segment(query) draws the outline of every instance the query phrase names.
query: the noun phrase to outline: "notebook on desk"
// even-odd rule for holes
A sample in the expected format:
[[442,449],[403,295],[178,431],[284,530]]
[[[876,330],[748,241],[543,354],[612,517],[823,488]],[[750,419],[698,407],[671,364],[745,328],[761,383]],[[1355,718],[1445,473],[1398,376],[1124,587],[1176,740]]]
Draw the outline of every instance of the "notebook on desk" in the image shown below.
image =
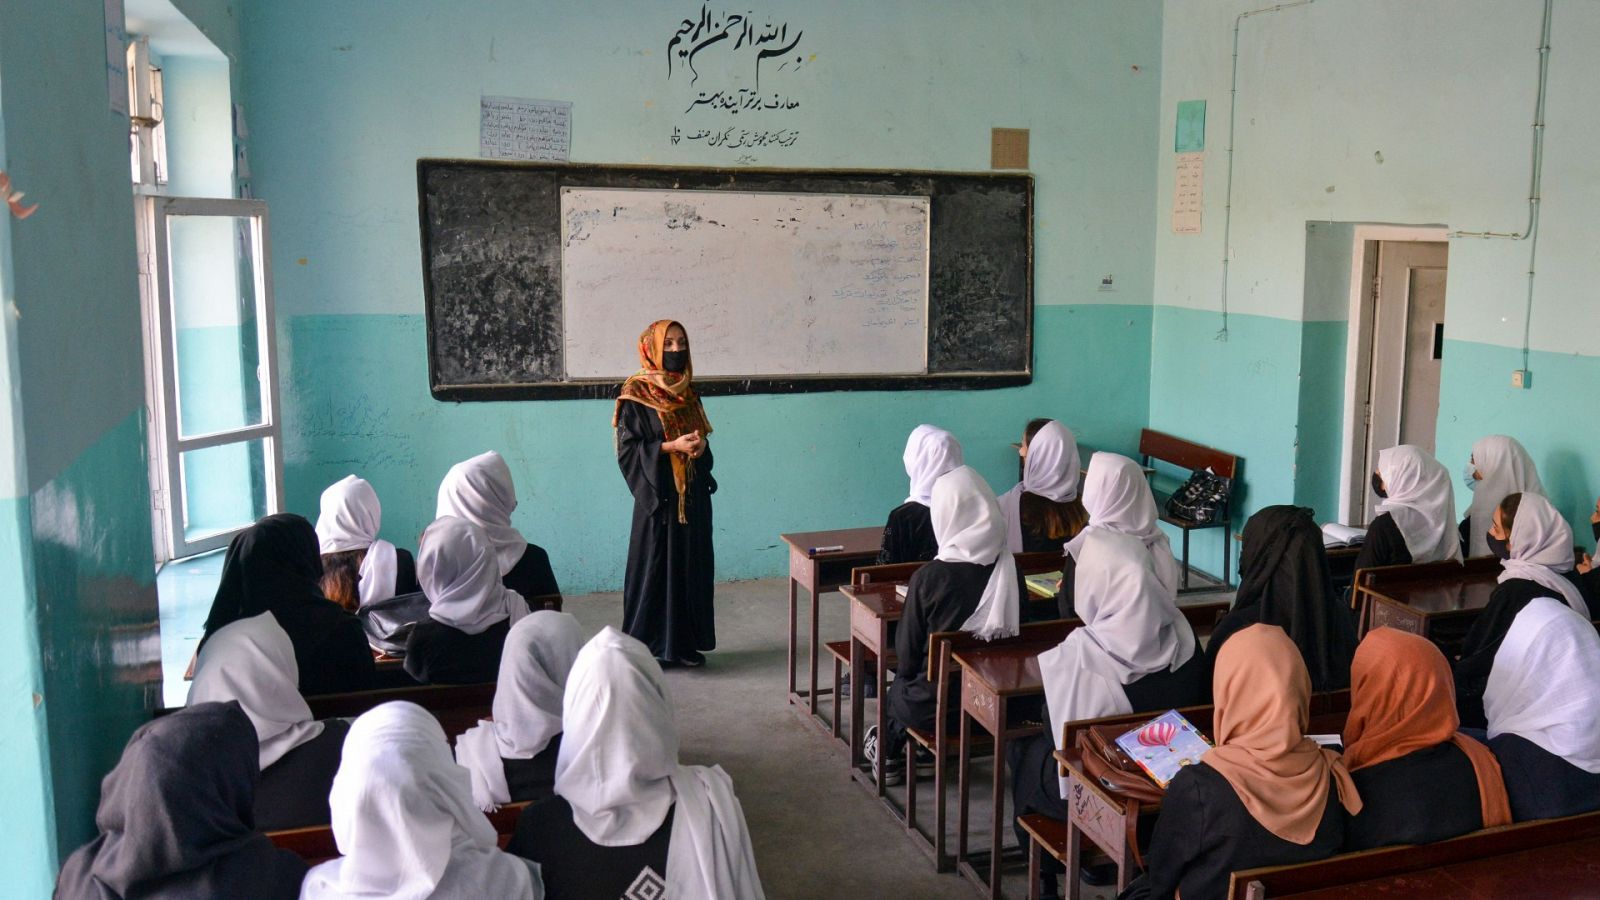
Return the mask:
[[1151,721],[1125,733],[1116,739],[1117,746],[1153,780],[1164,789],[1182,768],[1198,761],[1213,746],[1178,710],[1170,710]]

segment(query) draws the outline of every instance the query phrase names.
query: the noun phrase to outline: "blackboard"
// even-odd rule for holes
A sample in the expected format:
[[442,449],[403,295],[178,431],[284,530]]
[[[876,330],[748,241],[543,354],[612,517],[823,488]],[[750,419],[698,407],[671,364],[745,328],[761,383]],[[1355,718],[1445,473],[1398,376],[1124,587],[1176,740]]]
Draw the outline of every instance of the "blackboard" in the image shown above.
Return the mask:
[[[560,197],[562,187],[917,196],[930,200],[926,375],[696,379],[702,395],[844,390],[976,389],[1025,385],[1032,378],[1032,177],[1022,174],[809,170],[706,169],[421,159],[418,163],[419,212],[431,391],[440,400],[504,400],[614,397],[616,383],[564,379]],[[772,351],[781,354],[785,335],[771,335]],[[620,342],[634,342],[637,332],[617,335]]]

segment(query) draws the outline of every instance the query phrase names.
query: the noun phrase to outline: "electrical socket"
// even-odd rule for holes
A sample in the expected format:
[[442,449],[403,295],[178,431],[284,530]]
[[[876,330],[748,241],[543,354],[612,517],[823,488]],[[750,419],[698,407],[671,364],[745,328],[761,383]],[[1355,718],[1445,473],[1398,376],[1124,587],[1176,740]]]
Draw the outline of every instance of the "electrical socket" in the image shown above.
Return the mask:
[[1519,389],[1531,389],[1531,372],[1528,370],[1514,370],[1511,376],[1511,387]]

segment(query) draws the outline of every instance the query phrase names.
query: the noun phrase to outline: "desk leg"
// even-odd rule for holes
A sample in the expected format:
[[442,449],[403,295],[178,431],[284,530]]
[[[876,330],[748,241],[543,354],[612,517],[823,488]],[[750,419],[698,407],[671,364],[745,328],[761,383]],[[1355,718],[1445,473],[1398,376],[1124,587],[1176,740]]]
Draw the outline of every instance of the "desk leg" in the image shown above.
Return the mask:
[[[1005,798],[1006,744],[1004,735],[1005,723],[1002,713],[1000,733],[994,736],[993,793],[993,806],[991,816],[991,848],[989,880],[989,896],[994,900],[1001,898],[1001,871]],[[1000,702],[1002,710],[1006,701],[1002,698]]]
[[795,693],[797,670],[797,648],[798,632],[797,623],[798,601],[798,583],[791,573],[788,583],[788,655],[787,659],[788,693],[791,699]]
[[958,809],[956,861],[958,868],[961,862],[965,861],[967,853],[969,805],[968,801],[970,746],[970,720],[964,708],[960,715],[958,769]]
[[1189,552],[1190,548],[1190,531],[1186,528],[1182,530],[1182,555],[1183,563],[1182,588],[1186,590],[1189,586],[1190,574]]
[[[884,784],[884,768],[888,755],[886,751],[887,708],[888,704],[887,691],[887,653],[884,649],[886,645],[887,623],[883,620],[879,620],[878,643],[880,650],[876,659],[875,672],[877,691],[877,699],[875,704],[878,741],[878,756],[875,773],[876,781],[876,794],[881,800],[886,794],[886,788]],[[857,693],[854,689],[852,693],[853,698]]]
[[818,667],[819,603],[820,584],[820,565],[813,561],[811,568],[811,583],[814,587],[810,590],[809,657],[809,704],[811,716],[815,719],[818,715],[818,684],[817,671]]
[[862,643],[852,635],[850,652],[852,681],[856,683],[851,691],[850,706],[850,723],[849,727],[850,765],[853,773],[863,762],[863,720],[864,708],[863,691],[859,689],[864,663],[865,652]]
[[1040,883],[1041,855],[1038,840],[1030,840],[1028,851],[1028,883],[1027,894],[1028,900],[1041,900]]
[[1067,823],[1065,872],[1063,876],[1066,900],[1081,900],[1081,834],[1069,812]]

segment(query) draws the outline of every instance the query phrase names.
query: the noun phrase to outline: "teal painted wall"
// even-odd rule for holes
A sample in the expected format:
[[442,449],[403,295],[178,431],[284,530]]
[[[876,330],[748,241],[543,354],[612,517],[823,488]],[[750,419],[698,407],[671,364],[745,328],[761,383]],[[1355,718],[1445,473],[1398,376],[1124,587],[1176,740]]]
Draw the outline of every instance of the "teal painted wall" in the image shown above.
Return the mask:
[[1298,415],[1293,503],[1316,510],[1319,522],[1338,519],[1338,496],[1348,332],[1348,324],[1342,321],[1306,321],[1301,324]]
[[8,320],[14,323],[15,368],[10,373],[12,458],[24,473],[3,528],[17,528],[18,541],[0,540],[0,562],[14,555],[21,578],[0,597],[0,615],[16,625],[0,666],[0,683],[26,690],[27,711],[9,693],[5,713],[9,757],[0,773],[0,797],[18,801],[0,808],[0,827],[9,836],[0,858],[11,879],[7,885],[29,896],[45,896],[59,857],[90,836],[99,783],[137,723],[147,717],[146,689],[157,680],[156,604],[145,457],[142,362],[126,121],[110,112],[105,73],[104,5],[93,0],[34,3],[0,2],[0,108],[3,112],[6,169],[40,211],[8,230]]
[[[683,18],[699,16],[700,0],[645,5],[612,0],[571,7],[493,1],[469,5],[414,0],[378,5],[290,0],[246,7],[243,36],[255,193],[272,204],[274,274],[283,347],[289,507],[314,514],[321,489],[351,471],[372,480],[384,503],[386,536],[408,546],[431,516],[438,477],[457,459],[494,447],[507,455],[520,486],[519,527],[548,548],[565,589],[615,588],[620,584],[628,518],[627,496],[614,466],[607,402],[439,404],[427,392],[415,180],[418,156],[476,156],[479,94],[573,100],[573,159],[602,162],[737,166],[739,154],[668,139],[674,124],[701,121],[683,111],[693,90],[666,75],[665,47]],[[784,531],[877,523],[904,495],[900,456],[908,429],[926,420],[956,431],[979,469],[1002,491],[1015,480],[1010,448],[1027,417],[1052,414],[1074,427],[1085,444],[1132,450],[1146,418],[1150,381],[1150,295],[1160,2],[979,4],[909,0],[864,4],[774,2],[753,12],[804,31],[806,64],[780,87],[802,102],[783,122],[802,131],[795,146],[752,153],[761,166],[988,169],[990,126],[1029,127],[1036,186],[1036,383],[1028,388],[985,392],[844,393],[711,399],[707,407],[717,430],[719,578],[775,575],[785,566],[777,535]],[[1104,274],[1114,274],[1117,291],[1096,290]]]
[[[520,504],[513,522],[549,551],[559,580],[567,593],[618,588],[622,576],[632,504],[615,466],[609,400],[502,404],[442,404],[428,395],[422,316],[346,315],[294,317],[286,340],[285,404],[299,412],[289,420],[288,505],[314,515],[322,487],[355,470],[371,481],[383,501],[385,537],[410,547],[433,515],[436,485],[451,464],[491,446],[504,454],[517,477]],[[1028,416],[1047,414],[1060,418],[1086,446],[1130,450],[1146,417],[1147,380],[1126,371],[1128,347],[1142,348],[1151,329],[1148,307],[1040,306],[1035,324],[1040,346],[1072,348],[1044,365],[1032,386],[999,392],[841,393],[708,398],[719,486],[715,520],[719,580],[769,576],[787,566],[778,533],[877,523],[906,495],[900,452],[911,427],[928,420],[953,429],[964,444],[968,461],[997,486],[1015,482],[1016,456],[1011,448]]]

